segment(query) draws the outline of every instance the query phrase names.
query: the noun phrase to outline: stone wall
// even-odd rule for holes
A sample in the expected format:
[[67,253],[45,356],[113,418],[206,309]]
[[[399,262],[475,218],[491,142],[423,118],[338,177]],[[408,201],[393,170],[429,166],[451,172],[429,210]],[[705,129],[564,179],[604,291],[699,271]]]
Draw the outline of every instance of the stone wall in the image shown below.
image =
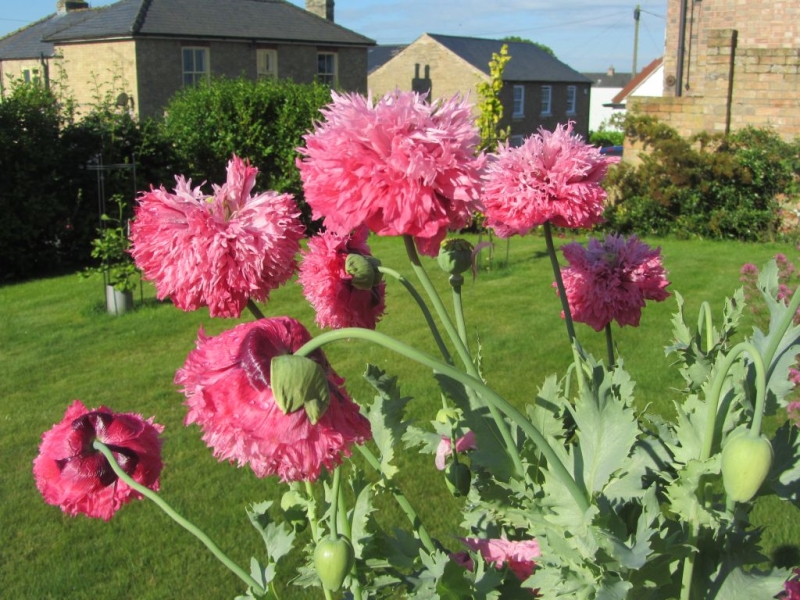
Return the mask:
[[643,113],[657,117],[687,136],[703,131],[723,132],[747,126],[772,127],[787,141],[800,136],[800,3],[781,0],[762,0],[758,2],[719,0],[687,1],[683,61],[679,65],[680,0],[670,0],[668,5],[665,59],[664,98],[634,98],[630,103]]
[[[66,44],[58,47],[55,54],[60,57],[52,61],[58,65],[55,70],[63,69],[66,89],[74,98],[78,114],[85,113],[100,101],[113,100],[123,91],[133,99],[135,109],[139,101],[137,94],[136,77],[137,72],[135,47],[132,41],[109,42]],[[52,66],[50,75],[51,81],[59,77]]]

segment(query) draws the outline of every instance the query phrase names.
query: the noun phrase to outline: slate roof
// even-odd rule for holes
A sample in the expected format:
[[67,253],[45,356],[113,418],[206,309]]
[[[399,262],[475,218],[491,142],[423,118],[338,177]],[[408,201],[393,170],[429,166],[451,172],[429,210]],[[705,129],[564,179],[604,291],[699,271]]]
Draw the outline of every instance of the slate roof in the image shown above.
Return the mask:
[[631,72],[615,72],[609,75],[609,72],[582,73],[593,81],[593,88],[623,88],[631,79]]
[[507,44],[511,60],[504,66],[503,81],[528,82],[591,83],[591,80],[535,45],[523,42],[509,42],[479,38],[460,37],[437,34],[426,34],[487,75],[489,75],[489,65],[493,53],[499,53],[503,44]]
[[47,57],[52,56],[54,48],[52,43],[43,40],[49,36],[80,23],[95,16],[95,12],[91,10],[80,10],[59,14],[53,14],[26,27],[10,34],[0,39],[0,60],[36,59],[43,55]]
[[408,46],[406,45],[379,45],[368,48],[368,66],[367,71],[369,73],[381,66],[405,48]]
[[172,37],[196,39],[243,39],[261,41],[302,42],[336,46],[371,46],[375,44],[373,40],[311,13],[284,0],[122,0],[116,3],[99,8],[52,15],[0,40],[0,59],[23,58],[19,53],[30,53],[25,58],[53,55],[53,43],[125,37]]

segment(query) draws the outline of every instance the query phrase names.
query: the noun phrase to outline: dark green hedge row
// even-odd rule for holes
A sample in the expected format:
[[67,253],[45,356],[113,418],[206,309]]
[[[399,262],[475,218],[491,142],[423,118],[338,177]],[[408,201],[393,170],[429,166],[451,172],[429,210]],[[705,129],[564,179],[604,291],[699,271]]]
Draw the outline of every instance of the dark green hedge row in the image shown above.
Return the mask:
[[0,259],[0,283],[83,267],[90,263],[91,242],[101,221],[102,201],[118,194],[132,201],[138,191],[161,185],[171,189],[176,173],[191,177],[195,183],[224,183],[226,165],[234,152],[260,169],[258,188],[294,193],[307,218],[298,171],[294,165],[297,148],[319,114],[319,108],[330,101],[330,89],[320,85],[301,85],[285,80],[218,80],[202,86],[184,89],[169,102],[163,119],[137,121],[108,98],[98,102],[88,115],[76,120],[71,102],[46,89],[32,84],[17,84],[0,103]]
[[605,184],[612,202],[605,214],[607,228],[624,233],[755,241],[773,239],[787,233],[784,228],[787,208],[800,201],[800,141],[784,142],[775,131],[747,127],[727,136],[704,134],[688,139],[682,137],[673,129],[653,118],[634,114],[626,117],[624,124],[626,136],[644,148],[640,164],[622,164],[611,170]]

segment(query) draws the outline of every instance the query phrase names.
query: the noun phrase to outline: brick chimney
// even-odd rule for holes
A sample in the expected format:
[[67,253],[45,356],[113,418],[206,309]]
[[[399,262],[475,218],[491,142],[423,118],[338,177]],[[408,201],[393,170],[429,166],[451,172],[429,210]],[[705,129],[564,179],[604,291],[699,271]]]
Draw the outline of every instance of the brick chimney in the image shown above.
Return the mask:
[[305,2],[306,10],[329,21],[334,22],[334,0],[306,0]]
[[76,10],[84,10],[90,8],[88,3],[84,0],[57,0],[56,5],[58,15],[59,14],[64,14]]
[[613,66],[610,66],[607,70],[607,75],[610,76],[610,77],[615,75],[615,70]]

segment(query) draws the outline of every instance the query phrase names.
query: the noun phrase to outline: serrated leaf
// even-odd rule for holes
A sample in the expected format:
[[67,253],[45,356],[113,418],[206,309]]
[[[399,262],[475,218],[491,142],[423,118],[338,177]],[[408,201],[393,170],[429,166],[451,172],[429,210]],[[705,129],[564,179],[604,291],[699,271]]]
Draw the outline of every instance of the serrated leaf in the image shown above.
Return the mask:
[[675,514],[686,518],[686,515],[696,515],[698,525],[716,529],[723,515],[698,500],[697,491],[703,478],[720,478],[720,454],[716,454],[706,461],[692,460],[687,463],[684,468],[678,471],[678,477],[667,488],[667,495],[670,501],[670,510]]
[[251,522],[261,535],[266,547],[268,557],[272,562],[277,562],[291,551],[296,534],[286,523],[275,524],[267,512],[273,503],[270,501],[260,503],[253,504],[246,511]]
[[576,474],[589,492],[593,493],[601,491],[613,473],[623,465],[629,455],[639,433],[634,411],[629,404],[630,397],[618,397],[615,391],[630,392],[627,388],[612,385],[612,375],[603,369],[594,369],[595,379],[592,385],[586,385],[576,401],[574,408],[569,408],[577,426],[578,449],[581,455],[575,459],[582,472]]
[[710,600],[772,600],[777,594],[783,590],[783,583],[791,573],[785,569],[774,569],[769,572],[760,572],[753,570],[744,572],[739,566],[729,572],[717,590],[712,590],[706,598]]
[[375,511],[372,501],[372,489],[370,485],[365,485],[358,493],[351,515],[351,542],[353,546],[356,558],[360,559],[364,558],[364,550],[366,546],[372,538],[372,534],[369,530],[370,518],[371,513]]
[[771,441],[774,452],[774,460],[768,481],[778,497],[800,506],[800,429],[791,422],[787,420],[778,430]]
[[411,398],[401,396],[396,377],[390,376],[374,365],[369,364],[364,377],[378,392],[368,410],[366,416],[370,422],[373,439],[379,451],[381,467],[381,471],[385,478],[390,479],[398,472],[398,468],[392,463],[395,455],[395,446],[402,436],[407,426],[404,416],[404,408]]

